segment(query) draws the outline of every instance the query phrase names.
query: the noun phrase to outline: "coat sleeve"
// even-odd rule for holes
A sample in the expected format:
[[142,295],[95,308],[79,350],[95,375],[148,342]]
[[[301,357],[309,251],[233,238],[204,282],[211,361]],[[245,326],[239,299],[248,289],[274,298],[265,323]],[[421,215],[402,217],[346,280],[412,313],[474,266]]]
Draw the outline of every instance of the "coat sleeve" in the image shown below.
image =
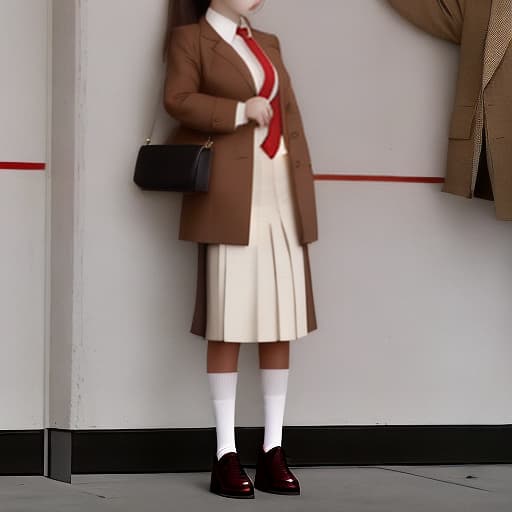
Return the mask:
[[466,0],[387,0],[389,4],[405,18],[418,27],[436,37],[460,44],[464,19],[464,12]]
[[200,57],[198,43],[199,38],[194,33],[190,26],[181,26],[174,29],[170,38],[167,50],[167,63],[164,93],[164,104],[167,112],[184,126],[209,133],[226,133],[235,131],[238,100],[199,93],[201,78]]

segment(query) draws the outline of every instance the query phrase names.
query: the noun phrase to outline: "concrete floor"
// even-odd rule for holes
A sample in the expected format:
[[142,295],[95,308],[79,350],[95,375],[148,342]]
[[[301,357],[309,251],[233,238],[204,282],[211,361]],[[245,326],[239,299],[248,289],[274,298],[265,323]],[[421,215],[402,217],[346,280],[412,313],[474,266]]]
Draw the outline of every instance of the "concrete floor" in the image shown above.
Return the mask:
[[[302,492],[301,496],[281,496],[255,491],[255,500],[241,500],[221,497],[208,492],[210,472],[190,473],[79,475],[73,476],[71,485],[37,476],[20,477],[12,476],[0,477],[0,512],[85,512],[116,511],[131,512],[198,511],[221,512],[247,510],[255,511],[302,512],[344,511],[357,512],[503,512],[512,512],[512,465],[489,466],[424,466],[291,468],[301,483]],[[254,479],[254,468],[245,468],[250,477]]]

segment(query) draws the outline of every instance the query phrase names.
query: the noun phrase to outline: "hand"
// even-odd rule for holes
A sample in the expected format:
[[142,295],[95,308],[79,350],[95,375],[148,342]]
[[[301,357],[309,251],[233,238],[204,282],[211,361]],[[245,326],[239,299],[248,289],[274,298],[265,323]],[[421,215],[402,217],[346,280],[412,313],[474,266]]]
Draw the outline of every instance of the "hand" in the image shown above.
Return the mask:
[[273,115],[273,110],[268,100],[265,98],[257,96],[246,101],[246,115],[249,120],[253,120],[257,122],[259,126],[265,126],[269,124],[271,119]]

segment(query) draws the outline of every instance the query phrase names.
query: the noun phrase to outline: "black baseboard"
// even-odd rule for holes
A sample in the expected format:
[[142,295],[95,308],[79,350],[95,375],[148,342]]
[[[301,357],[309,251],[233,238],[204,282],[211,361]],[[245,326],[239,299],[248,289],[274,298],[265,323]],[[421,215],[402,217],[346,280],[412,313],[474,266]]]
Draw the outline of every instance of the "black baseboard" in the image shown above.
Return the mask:
[[[284,426],[282,443],[290,466],[395,465],[497,464],[512,463],[512,425],[486,425],[464,426]],[[70,482],[72,474],[111,473],[143,473],[209,471],[216,446],[215,428],[196,428],[113,430],[73,430],[49,429],[49,477]],[[235,434],[237,448],[242,464],[248,467],[255,467],[257,451],[263,439],[263,427],[236,427]]]
[[44,469],[44,430],[0,430],[0,475],[43,475]]

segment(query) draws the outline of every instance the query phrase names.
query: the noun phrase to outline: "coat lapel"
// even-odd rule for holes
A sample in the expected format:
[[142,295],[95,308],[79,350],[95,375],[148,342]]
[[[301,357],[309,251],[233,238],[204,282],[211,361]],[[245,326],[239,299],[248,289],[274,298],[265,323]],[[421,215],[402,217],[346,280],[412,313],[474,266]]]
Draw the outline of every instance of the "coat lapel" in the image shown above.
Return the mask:
[[[199,21],[201,35],[212,42],[212,49],[238,70],[254,96],[258,94],[251,72],[243,60],[238,54],[213,28],[203,16]],[[283,128],[286,146],[289,142],[285,111],[287,103],[286,92],[282,86],[284,82],[285,72],[277,46],[275,46],[273,39],[268,37],[263,33],[255,29],[249,24],[254,38],[261,46],[274,65],[280,78],[280,85],[279,89]]]
[[289,142],[286,112],[287,99],[286,90],[284,86],[285,82],[284,78],[285,76],[285,71],[280,54],[279,49],[274,43],[274,39],[267,36],[259,31],[256,30],[251,27],[254,39],[258,42],[275,67],[279,77],[279,89],[281,113],[282,125],[286,148],[289,147]]
[[247,66],[237,53],[213,28],[203,15],[199,22],[202,36],[213,42],[212,48],[214,51],[237,69],[253,93],[256,94],[256,90],[253,78]]
[[485,47],[483,75],[483,89],[487,86],[501,63],[512,40],[512,0],[492,0],[491,12]]

